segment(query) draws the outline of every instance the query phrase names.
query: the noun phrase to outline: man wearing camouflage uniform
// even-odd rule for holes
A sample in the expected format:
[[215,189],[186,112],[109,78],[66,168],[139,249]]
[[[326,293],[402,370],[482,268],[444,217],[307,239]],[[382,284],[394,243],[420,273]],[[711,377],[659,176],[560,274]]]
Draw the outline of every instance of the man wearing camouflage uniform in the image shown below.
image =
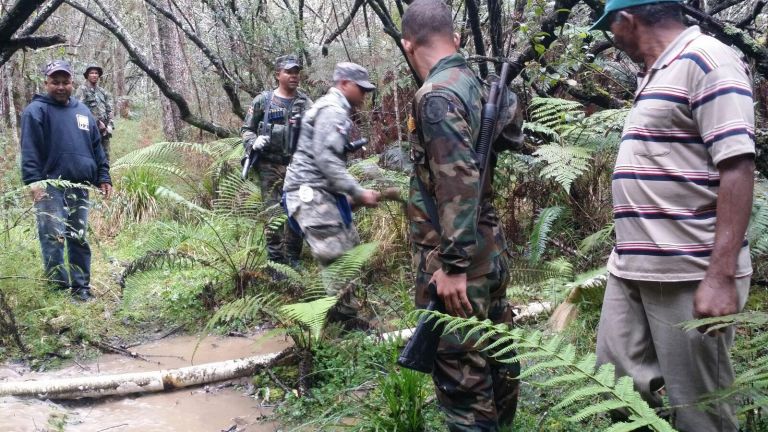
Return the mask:
[[93,64],[87,66],[83,74],[85,81],[77,90],[75,96],[88,107],[95,118],[102,138],[102,145],[108,161],[110,154],[110,140],[114,127],[113,118],[113,100],[111,94],[105,89],[98,84],[103,74],[103,69],[97,65]]
[[[365,69],[357,64],[345,62],[337,64],[333,75],[334,85],[303,117],[301,131],[296,151],[287,171],[284,188],[287,214],[296,221],[311,249],[313,255],[324,268],[359,243],[359,236],[353,223],[349,199],[354,203],[369,206],[376,206],[379,198],[379,192],[362,188],[358,182],[347,172],[345,147],[349,144],[349,132],[351,127],[350,112],[353,107],[359,107],[363,102],[365,95],[375,89]],[[359,307],[351,293],[345,293],[329,315],[329,321],[350,321],[356,318]],[[327,290],[329,295],[337,296],[341,287],[337,284],[328,283]]]
[[[260,179],[260,189],[263,202],[269,206],[278,204],[281,198],[283,182],[288,164],[293,154],[293,131],[294,117],[302,115],[312,104],[311,99],[298,89],[301,67],[295,55],[284,55],[275,60],[277,88],[260,94],[255,97],[248,111],[244,124],[241,129],[241,135],[246,148],[251,147],[255,150],[259,150],[259,159],[255,167]],[[265,228],[269,261],[298,267],[303,243],[301,236],[290,229],[285,224],[275,229]]]
[[[508,280],[508,269],[504,253],[506,245],[492,201],[492,179],[496,156],[489,154],[488,180],[482,192],[480,168],[475,158],[483,101],[487,96],[487,91],[457,51],[458,35],[453,34],[450,8],[439,0],[416,0],[408,8],[402,20],[403,44],[407,57],[424,83],[415,96],[413,115],[408,124],[411,134],[411,159],[414,165],[408,208],[414,268],[416,272],[416,304],[423,309],[429,301],[428,285],[433,282],[448,314],[463,317],[472,316],[498,323],[511,323],[513,315],[505,293]],[[511,430],[517,404],[519,364],[501,364],[473,344],[481,336],[462,344],[462,336],[450,334],[441,338],[433,373],[437,397],[451,432]],[[496,130],[502,132],[494,142],[494,150],[521,143],[520,121],[512,121],[516,111],[516,100],[510,91]]]

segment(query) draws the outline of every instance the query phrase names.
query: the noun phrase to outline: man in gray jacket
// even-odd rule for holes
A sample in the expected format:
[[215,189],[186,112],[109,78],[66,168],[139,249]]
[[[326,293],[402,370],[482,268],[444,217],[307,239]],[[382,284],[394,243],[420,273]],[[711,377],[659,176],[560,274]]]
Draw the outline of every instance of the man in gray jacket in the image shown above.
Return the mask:
[[[375,207],[379,199],[379,193],[373,190],[364,189],[346,170],[346,155],[345,148],[349,143],[349,132],[351,128],[350,112],[352,108],[361,106],[366,94],[376,88],[369,81],[368,72],[361,66],[354,63],[345,62],[337,64],[333,76],[334,86],[307,111],[302,120],[302,126],[297,148],[288,167],[284,185],[287,212],[299,225],[315,259],[325,267],[359,243],[359,236],[353,223],[349,198],[356,204]],[[351,294],[346,293],[329,316],[330,321],[345,321],[355,318],[359,307]],[[339,284],[330,283],[327,289],[329,295],[339,295]]]

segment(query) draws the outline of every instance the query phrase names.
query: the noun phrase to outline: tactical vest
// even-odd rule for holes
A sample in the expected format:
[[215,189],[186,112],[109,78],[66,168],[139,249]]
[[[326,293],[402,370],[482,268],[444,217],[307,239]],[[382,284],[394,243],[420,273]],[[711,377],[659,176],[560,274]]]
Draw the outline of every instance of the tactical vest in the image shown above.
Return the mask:
[[[271,91],[262,92],[262,110],[269,106],[269,110],[266,114],[270,139],[269,143],[261,153],[261,160],[267,162],[283,164],[287,164],[295,150],[293,147],[294,135],[299,132],[297,127],[292,127],[293,123],[292,119],[296,116],[301,116],[307,108],[307,96],[299,92],[294,100],[286,106],[279,98],[275,97]],[[263,131],[263,115],[259,121],[257,131]],[[269,104],[267,98],[272,96],[272,100]]]

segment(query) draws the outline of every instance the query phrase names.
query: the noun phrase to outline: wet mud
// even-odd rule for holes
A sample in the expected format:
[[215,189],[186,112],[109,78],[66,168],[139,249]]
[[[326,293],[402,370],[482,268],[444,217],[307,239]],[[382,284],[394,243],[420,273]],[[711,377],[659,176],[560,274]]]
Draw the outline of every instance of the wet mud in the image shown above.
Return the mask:
[[[0,398],[0,432],[32,432],[49,431],[84,432],[173,431],[196,432],[272,432],[282,430],[279,425],[269,420],[273,407],[263,405],[260,401],[248,395],[248,378],[170,392],[123,397],[111,397],[100,399],[83,399],[72,401],[46,401],[8,397]],[[194,351],[199,339],[192,336],[173,337],[137,346],[129,349],[149,361],[114,354],[104,355],[93,362],[73,364],[57,371],[41,373],[31,372],[18,365],[0,365],[0,381],[34,380],[103,374],[113,374],[170,369],[281,351],[291,345],[283,336],[263,334],[249,337],[206,337]]]

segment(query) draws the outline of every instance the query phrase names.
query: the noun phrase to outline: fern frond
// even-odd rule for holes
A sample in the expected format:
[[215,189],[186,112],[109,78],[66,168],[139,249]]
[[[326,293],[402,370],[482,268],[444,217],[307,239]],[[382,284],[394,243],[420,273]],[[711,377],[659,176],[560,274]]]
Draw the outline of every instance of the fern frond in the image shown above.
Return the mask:
[[[568,386],[566,395],[554,408],[559,409],[578,409],[568,420],[577,421],[618,408],[625,408],[628,412],[632,427],[648,426],[655,431],[673,431],[670,425],[658,417],[655,413],[635,390],[630,376],[616,379],[613,364],[604,364],[596,368],[596,356],[591,353],[579,358],[574,347],[559,336],[546,336],[538,330],[531,331],[518,328],[511,329],[505,326],[495,325],[487,321],[480,321],[476,318],[462,319],[431,311],[425,313],[439,317],[439,321],[446,322],[446,328],[458,329],[463,327],[453,324],[458,321],[464,321],[473,324],[467,329],[474,334],[484,331],[493,331],[497,339],[487,346],[479,348],[503,363],[537,360],[523,368],[520,377],[529,379],[545,370],[556,370],[556,377],[544,381],[543,386]],[[504,357],[516,349],[518,354],[509,357]],[[632,430],[622,425],[618,430]]]
[[555,206],[542,209],[539,213],[534,226],[529,243],[530,245],[529,263],[534,264],[540,263],[544,253],[548,239],[549,231],[554,223],[563,211],[562,207]]
[[546,164],[541,170],[540,176],[545,179],[553,179],[564,188],[566,192],[569,192],[572,184],[579,176],[587,170],[592,159],[592,154],[590,149],[582,147],[568,145],[546,144],[539,147],[533,155]]
[[582,240],[579,246],[579,253],[585,254],[605,245],[610,240],[614,230],[615,224],[611,222],[596,232],[588,236]]
[[308,327],[313,338],[319,338],[326,320],[327,313],[337,302],[337,297],[324,297],[313,301],[304,303],[298,303],[282,306],[279,310],[287,319],[296,321]]

